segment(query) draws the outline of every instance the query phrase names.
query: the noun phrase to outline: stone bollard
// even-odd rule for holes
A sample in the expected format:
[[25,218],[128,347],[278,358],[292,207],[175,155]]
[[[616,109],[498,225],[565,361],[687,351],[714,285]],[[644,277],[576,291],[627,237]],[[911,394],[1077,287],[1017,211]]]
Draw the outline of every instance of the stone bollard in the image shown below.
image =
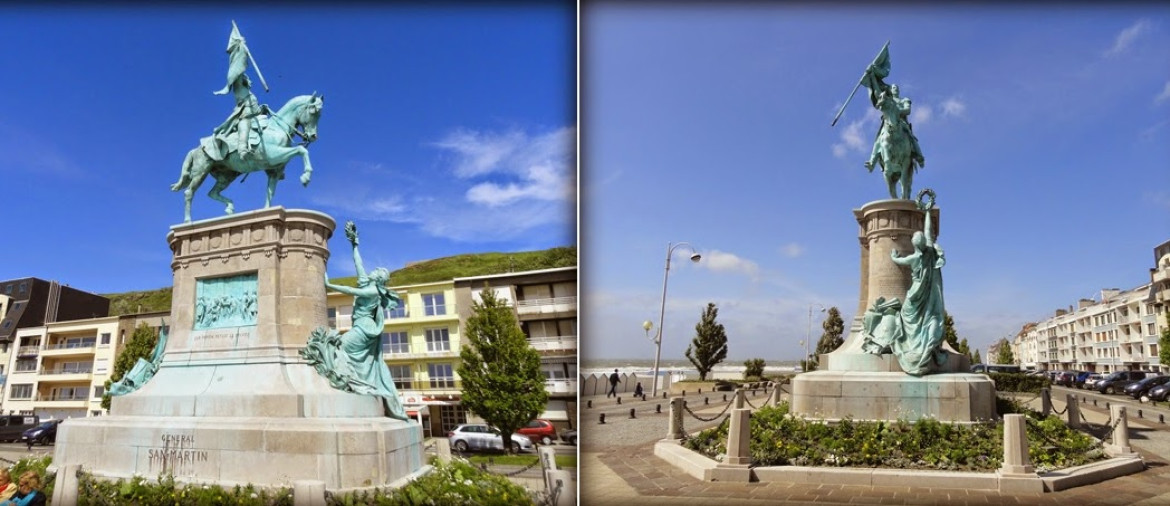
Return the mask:
[[743,389],[737,389],[735,392],[735,400],[734,409],[743,409],[745,402],[745,393]]
[[702,394],[702,388],[700,388],[702,387],[698,388],[698,394]]
[[635,413],[635,408],[630,408],[629,414],[629,418],[631,419],[635,419],[636,418]]
[[647,400],[647,394],[643,393],[641,397],[642,402]]
[[325,506],[325,485],[324,481],[318,480],[299,480],[293,482],[294,506]]
[[750,426],[751,409],[734,409],[729,416],[730,424],[728,435],[726,457],[711,472],[711,478],[716,481],[740,482],[746,483],[751,481],[751,477],[749,444],[751,439]]
[[599,413],[599,424],[605,424],[605,417],[606,419],[605,413],[601,413],[600,415]]
[[441,438],[435,438],[436,449],[436,453],[439,460],[444,463],[449,463],[452,459],[450,443],[448,439],[439,437]]
[[725,394],[723,394],[723,402],[727,402],[727,395]]
[[682,439],[685,435],[683,424],[684,398],[679,397],[671,398],[670,408],[667,439]]
[[592,400],[587,400],[587,408],[592,408]]
[[656,414],[660,414],[661,412],[661,404],[657,404],[656,407]]
[[1079,402],[1075,394],[1067,394],[1066,401],[1066,411],[1068,419],[1067,425],[1073,429],[1081,429],[1081,423],[1079,411]]
[[[77,476],[80,466],[75,464],[58,468],[55,482],[55,486],[52,501],[53,504],[75,505],[78,501],[79,491],[79,484]],[[324,493],[322,489],[321,500],[323,501],[319,504],[324,504]]]
[[772,392],[772,406],[778,406],[781,402],[781,389],[778,384],[774,384]]
[[1028,451],[1028,444],[1026,432],[1026,421],[1023,414],[1005,414],[1004,419],[1004,457],[1002,466],[1000,470],[1001,474],[1008,474],[1017,475],[1034,473],[1034,469],[1030,462]]
[[1042,408],[1041,410],[1042,416],[1046,417],[1053,412],[1053,408],[1051,396],[1051,390],[1048,388],[1043,388],[1040,393],[1041,395]]
[[552,485],[549,480],[549,471],[557,471],[557,466],[555,460],[555,449],[551,446],[540,446],[537,449],[542,471],[542,476],[544,479],[546,489],[549,489]]
[[1114,427],[1111,438],[1112,442],[1107,449],[1109,453],[1115,456],[1124,455],[1131,455],[1135,453],[1130,445],[1128,433],[1128,427],[1127,412],[1125,406],[1116,405],[1111,407],[1110,412],[1110,426]]
[[576,489],[573,485],[573,473],[567,470],[554,470],[548,472],[546,479],[549,484],[547,491],[554,499],[553,506],[574,506],[577,504]]
[[616,401],[617,405],[621,405],[622,403],[621,397],[620,396],[616,398]]
[[704,397],[704,405],[709,405],[709,399],[708,397]]

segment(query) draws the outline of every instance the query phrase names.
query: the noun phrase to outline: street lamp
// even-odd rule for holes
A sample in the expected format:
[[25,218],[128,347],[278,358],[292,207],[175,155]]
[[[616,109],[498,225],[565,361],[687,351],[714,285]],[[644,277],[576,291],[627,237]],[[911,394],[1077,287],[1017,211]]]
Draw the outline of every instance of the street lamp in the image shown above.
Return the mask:
[[[696,263],[701,259],[701,255],[687,242],[682,242],[678,243],[668,243],[668,247],[666,257],[660,313],[659,327],[656,335],[653,339],[656,345],[656,353],[654,362],[654,366],[651,397],[656,397],[659,378],[659,369],[664,318],[667,289],[667,283],[669,274],[671,258],[674,250],[679,247],[684,245],[693,252],[689,257],[691,261]],[[646,320],[643,324],[643,328],[646,332],[648,337],[653,324],[650,320]]]
[[814,306],[819,307],[819,311],[823,313],[826,311],[825,306],[815,303],[809,305],[808,320],[808,327],[806,333],[806,340],[803,341],[805,355],[803,367],[802,366],[803,372],[807,372],[809,363],[811,360],[811,356],[809,353],[809,343],[811,339],[811,322]]

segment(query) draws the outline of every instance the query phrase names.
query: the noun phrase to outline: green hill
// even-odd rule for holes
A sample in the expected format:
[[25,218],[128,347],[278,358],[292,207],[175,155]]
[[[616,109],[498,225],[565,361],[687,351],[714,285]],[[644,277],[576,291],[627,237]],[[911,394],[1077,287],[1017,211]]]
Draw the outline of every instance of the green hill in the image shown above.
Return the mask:
[[[485,275],[573,266],[577,265],[577,250],[575,246],[553,248],[545,250],[508,253],[484,253],[459,255],[435,259],[416,263],[391,273],[389,285],[399,286],[448,280],[453,278]],[[119,315],[170,310],[172,290],[170,286],[153,290],[102,294],[111,300],[110,315]],[[333,278],[332,283],[355,286],[356,277]]]

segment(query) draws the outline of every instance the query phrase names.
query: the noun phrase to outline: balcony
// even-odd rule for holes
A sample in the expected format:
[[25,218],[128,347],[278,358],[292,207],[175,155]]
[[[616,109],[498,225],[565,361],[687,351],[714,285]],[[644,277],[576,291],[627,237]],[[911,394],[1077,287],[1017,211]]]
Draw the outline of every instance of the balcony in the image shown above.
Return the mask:
[[93,355],[96,351],[96,345],[93,343],[59,343],[47,345],[41,353],[44,356],[78,356]]
[[577,380],[547,380],[545,383],[545,389],[550,394],[576,394],[577,390]]
[[22,346],[18,348],[17,353],[18,357],[34,357],[39,355],[40,351],[39,345],[30,345],[28,346]]
[[574,296],[563,297],[547,298],[516,301],[515,305],[518,315],[539,315],[563,313],[575,313],[577,308],[577,298]]
[[455,350],[443,350],[441,351],[413,352],[387,352],[382,355],[385,360],[407,360],[430,359],[442,359],[459,358],[459,353]]
[[81,368],[73,367],[63,368],[59,367],[55,368],[44,369],[39,372],[41,382],[87,381],[92,379],[92,366]]
[[542,352],[549,351],[564,351],[577,349],[577,336],[555,336],[551,337],[537,337],[529,338],[528,340],[532,348]]

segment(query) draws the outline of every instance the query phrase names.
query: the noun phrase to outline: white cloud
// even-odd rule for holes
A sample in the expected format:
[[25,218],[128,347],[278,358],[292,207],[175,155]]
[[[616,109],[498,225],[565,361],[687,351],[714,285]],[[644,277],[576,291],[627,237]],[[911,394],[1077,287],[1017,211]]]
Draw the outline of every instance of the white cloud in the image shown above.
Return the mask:
[[865,127],[876,124],[871,115],[867,115],[861,119],[850,122],[841,132],[840,136],[841,142],[837,143],[832,146],[834,156],[838,158],[845,158],[851,150],[863,153],[867,152],[867,148],[863,133]]
[[912,112],[910,120],[911,124],[918,125],[929,123],[933,116],[933,109],[931,106],[924,104],[914,106]]
[[1110,57],[1119,55],[1127,51],[1137,39],[1152,29],[1152,23],[1147,19],[1140,19],[1132,25],[1122,30],[1116,37],[1113,45],[1105,52],[1105,56]]
[[789,257],[795,258],[801,256],[805,251],[804,247],[797,243],[790,243],[780,248],[783,254]]
[[753,261],[741,258],[734,254],[716,250],[712,250],[703,254],[703,261],[699,264],[710,270],[718,272],[728,272],[745,274],[754,280],[758,279],[759,271],[759,266]]
[[1159,95],[1155,99],[1155,103],[1160,104],[1165,102],[1170,101],[1170,81],[1168,81]]
[[941,105],[943,111],[943,115],[949,117],[962,117],[965,115],[966,105],[957,98],[952,97],[945,100]]
[[458,129],[433,145],[454,153],[455,163],[452,172],[460,179],[471,180],[491,177],[494,180],[478,182],[466,191],[465,198],[473,204],[491,207],[497,207],[528,199],[551,201],[561,201],[571,199],[574,192],[571,170],[574,147],[573,128],[564,128],[531,138],[523,132],[513,131],[500,134]]

